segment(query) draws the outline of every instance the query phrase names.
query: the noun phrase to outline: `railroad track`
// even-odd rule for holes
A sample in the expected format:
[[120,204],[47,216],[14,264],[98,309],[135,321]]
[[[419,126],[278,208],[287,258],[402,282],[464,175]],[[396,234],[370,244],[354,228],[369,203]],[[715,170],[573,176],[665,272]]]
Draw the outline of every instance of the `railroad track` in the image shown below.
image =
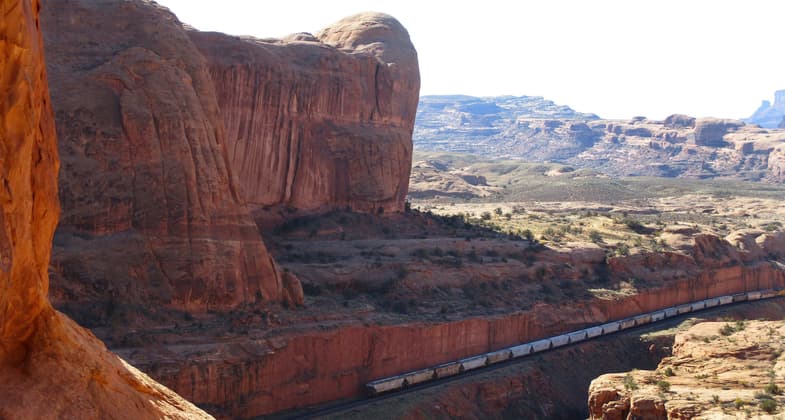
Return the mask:
[[397,397],[499,368],[513,362],[526,360],[526,357],[586,341],[599,338],[634,328],[641,327],[671,319],[683,315],[709,309],[735,304],[785,296],[785,290],[765,289],[716,297],[670,307],[545,338],[425,368],[375,380],[366,384],[367,397],[350,400],[343,400],[308,411],[291,412],[274,418],[291,419],[304,419],[321,417],[345,411],[371,403]]

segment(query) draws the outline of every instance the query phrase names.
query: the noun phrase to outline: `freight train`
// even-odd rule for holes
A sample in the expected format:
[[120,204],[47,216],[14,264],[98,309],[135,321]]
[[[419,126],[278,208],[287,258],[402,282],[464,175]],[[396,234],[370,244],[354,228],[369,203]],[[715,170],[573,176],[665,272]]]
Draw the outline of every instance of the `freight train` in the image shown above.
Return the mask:
[[430,367],[372,381],[365,385],[366,392],[371,396],[403,389],[410,386],[457,375],[483,367],[534,354],[571,344],[659,321],[687,313],[734,303],[764,299],[785,295],[785,290],[767,289],[717,297],[667,308],[562,334],[548,338],[538,340]]

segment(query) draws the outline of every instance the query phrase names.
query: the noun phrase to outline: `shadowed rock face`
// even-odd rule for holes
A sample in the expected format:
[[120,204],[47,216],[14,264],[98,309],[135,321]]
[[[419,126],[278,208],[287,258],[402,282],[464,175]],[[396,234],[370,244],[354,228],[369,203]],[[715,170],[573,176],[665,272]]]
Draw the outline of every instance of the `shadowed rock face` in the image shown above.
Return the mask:
[[57,194],[58,158],[53,119],[49,99],[38,15],[40,4],[38,0],[1,0],[0,5],[0,74],[2,78],[0,93],[4,99],[0,104],[0,261],[0,418],[27,419],[98,418],[153,419],[157,418],[198,419],[211,417],[107,351],[99,340],[67,318],[53,310],[47,299],[48,280],[47,275],[52,240],[59,213]]
[[47,0],[42,16],[46,46],[50,53],[47,62],[62,159],[60,190],[63,215],[55,241],[53,295],[56,302],[114,306],[118,302],[196,311],[231,309],[246,304],[281,298],[281,281],[236,186],[225,152],[223,126],[205,61],[171,12],[147,1]]
[[419,76],[417,55],[403,26],[393,18],[385,14],[365,13],[346,18],[314,35],[297,34],[284,40],[261,40],[235,37],[216,33],[190,32],[190,37],[207,58],[225,127],[230,161],[237,172],[248,203],[253,208],[279,205],[303,209],[350,208],[361,211],[401,211],[408,188],[408,176],[411,168],[412,142],[411,138],[419,93]]

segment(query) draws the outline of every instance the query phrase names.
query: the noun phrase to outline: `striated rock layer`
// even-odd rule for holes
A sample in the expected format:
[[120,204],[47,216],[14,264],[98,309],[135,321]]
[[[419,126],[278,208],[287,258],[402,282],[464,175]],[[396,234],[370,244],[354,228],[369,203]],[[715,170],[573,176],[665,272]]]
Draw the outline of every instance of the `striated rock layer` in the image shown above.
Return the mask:
[[247,200],[252,208],[280,205],[302,209],[349,208],[361,211],[402,211],[407,193],[412,154],[412,134],[420,86],[417,54],[404,27],[390,15],[366,13],[346,18],[314,35],[300,34],[281,40],[262,40],[191,31],[189,35],[207,58],[227,136],[229,158],[238,175]]
[[785,334],[785,323],[781,321],[740,321],[735,323],[709,322],[697,324],[676,335],[672,356],[664,358],[655,371],[644,370],[601,375],[590,384],[588,402],[591,419],[615,420],[640,418],[663,419],[720,418],[777,418],[772,415],[782,412],[781,405],[785,400],[782,396],[784,362],[782,345]]
[[224,147],[224,129],[205,61],[173,14],[151,1],[47,0],[41,17],[49,56],[47,62],[62,159],[62,171],[59,184],[63,214],[55,241],[53,291],[54,302],[93,310],[89,317],[95,323],[122,303],[154,310],[159,307],[190,311],[225,310],[282,297],[281,279],[237,188]]
[[0,87],[3,100],[0,104],[0,182],[0,245],[0,418],[20,419],[92,418],[156,419],[161,418],[210,418],[205,413],[113,355],[92,334],[53,310],[46,297],[48,286],[47,272],[53,235],[59,212],[57,197],[57,179],[58,161],[54,126],[49,99],[38,15],[41,6],[38,0],[1,0],[0,7],[3,19],[0,23],[0,70],[3,82]]
[[253,333],[248,339],[189,346],[170,346],[166,348],[126,348],[121,354],[191,400],[233,417],[251,417],[357,395],[362,392],[362,385],[368,381],[473,355],[587,326],[679,304],[742,291],[785,287],[785,269],[755,252],[776,255],[777,251],[767,248],[753,251],[731,252],[731,247],[724,241],[699,238],[691,255],[665,253],[612,259],[609,267],[613,277],[643,279],[652,286],[632,295],[622,295],[609,299],[593,299],[561,304],[537,304],[530,310],[496,316],[478,317],[448,322],[413,322],[394,325],[367,326],[367,322],[349,322],[329,328],[326,324],[317,324],[308,330],[301,326],[290,331],[280,328],[274,331]]

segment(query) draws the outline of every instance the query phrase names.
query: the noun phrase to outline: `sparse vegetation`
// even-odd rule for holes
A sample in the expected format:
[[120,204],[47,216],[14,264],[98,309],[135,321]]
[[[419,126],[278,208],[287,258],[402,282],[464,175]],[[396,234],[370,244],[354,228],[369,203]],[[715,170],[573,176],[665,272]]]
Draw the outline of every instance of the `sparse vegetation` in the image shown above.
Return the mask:
[[624,378],[623,382],[624,384],[624,388],[628,391],[632,391],[636,390],[640,387],[639,386],[632,375],[628,373]]

